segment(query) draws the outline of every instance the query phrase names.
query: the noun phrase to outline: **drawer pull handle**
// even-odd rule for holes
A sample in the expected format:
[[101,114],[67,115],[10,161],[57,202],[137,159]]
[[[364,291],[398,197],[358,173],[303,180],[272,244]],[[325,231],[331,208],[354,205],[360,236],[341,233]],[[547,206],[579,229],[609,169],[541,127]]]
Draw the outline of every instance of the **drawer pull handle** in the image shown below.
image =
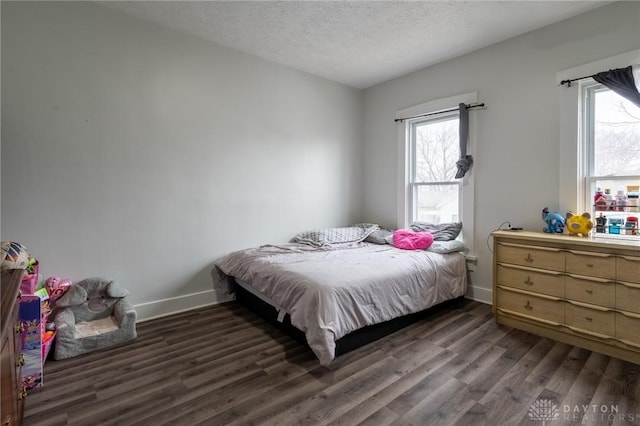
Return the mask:
[[594,321],[593,320],[593,318],[589,317],[585,317],[586,320],[590,322]]
[[533,310],[533,306],[531,306],[530,302],[528,299],[526,305],[524,305],[524,308],[530,311]]
[[526,280],[525,279],[524,284],[531,286],[533,285],[533,281],[530,280],[530,276],[528,276]]
[[25,386],[23,384],[20,392],[18,396],[19,401],[20,400],[24,400],[27,396],[27,390]]
[[593,293],[593,290],[586,289],[585,291],[590,295],[594,294]]
[[534,259],[532,258],[530,253],[528,253],[526,258],[524,259],[525,261],[530,263],[534,261]]
[[594,266],[594,264],[589,263],[585,265],[588,267],[591,268],[595,267]]

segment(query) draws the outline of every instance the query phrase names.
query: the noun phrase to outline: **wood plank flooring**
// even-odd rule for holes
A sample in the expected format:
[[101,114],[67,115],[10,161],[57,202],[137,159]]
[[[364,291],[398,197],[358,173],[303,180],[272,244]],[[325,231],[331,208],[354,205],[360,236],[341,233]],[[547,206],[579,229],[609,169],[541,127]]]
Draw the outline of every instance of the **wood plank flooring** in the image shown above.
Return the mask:
[[[361,348],[338,357],[329,368],[321,367],[312,352],[235,302],[208,307],[138,324],[138,339],[130,344],[61,361],[46,361],[43,389],[27,396],[25,426],[64,425],[312,425],[542,425],[544,419],[547,425],[640,425],[640,366],[495,324],[489,305],[463,299],[445,310],[437,310],[415,324]],[[548,401],[536,415],[530,407]]]

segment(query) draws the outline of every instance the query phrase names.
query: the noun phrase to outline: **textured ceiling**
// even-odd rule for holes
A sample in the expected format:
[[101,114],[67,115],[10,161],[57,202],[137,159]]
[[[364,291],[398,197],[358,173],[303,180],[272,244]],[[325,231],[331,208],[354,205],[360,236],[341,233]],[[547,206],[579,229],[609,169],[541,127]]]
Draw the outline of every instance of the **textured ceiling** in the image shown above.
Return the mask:
[[366,88],[385,81],[585,12],[611,2],[589,1],[198,1],[108,1],[99,3],[122,12],[250,54],[358,88]]

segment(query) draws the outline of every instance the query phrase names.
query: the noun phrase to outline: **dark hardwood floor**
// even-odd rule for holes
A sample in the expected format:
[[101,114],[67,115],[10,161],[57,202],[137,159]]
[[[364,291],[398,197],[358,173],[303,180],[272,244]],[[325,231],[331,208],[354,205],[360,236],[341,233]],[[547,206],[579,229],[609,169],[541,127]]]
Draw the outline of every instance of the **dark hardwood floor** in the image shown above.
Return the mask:
[[532,425],[621,425],[640,424],[640,366],[495,324],[490,306],[464,299],[445,310],[436,310],[423,320],[371,344],[338,357],[329,368],[321,367],[312,352],[235,302],[195,310],[138,324],[138,339],[130,344],[62,361],[46,361],[43,389],[27,396],[25,425],[272,425],[316,424],[339,425]]

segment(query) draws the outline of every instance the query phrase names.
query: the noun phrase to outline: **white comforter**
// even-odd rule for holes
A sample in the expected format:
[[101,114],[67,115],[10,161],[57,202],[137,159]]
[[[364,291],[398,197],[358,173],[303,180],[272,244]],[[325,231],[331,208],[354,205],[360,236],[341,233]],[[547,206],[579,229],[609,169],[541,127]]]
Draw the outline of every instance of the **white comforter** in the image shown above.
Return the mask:
[[464,256],[460,253],[440,254],[424,251],[405,251],[386,245],[360,243],[354,247],[335,249],[321,249],[299,244],[270,245],[233,252],[215,263],[221,278],[214,284],[218,287],[231,284],[230,276],[253,285],[254,289],[271,299],[280,309],[289,314],[293,325],[305,333],[308,343],[323,365],[328,365],[335,357],[335,341],[350,332],[368,325],[379,323],[404,315],[420,311],[441,302],[463,295],[466,290],[466,265]]

